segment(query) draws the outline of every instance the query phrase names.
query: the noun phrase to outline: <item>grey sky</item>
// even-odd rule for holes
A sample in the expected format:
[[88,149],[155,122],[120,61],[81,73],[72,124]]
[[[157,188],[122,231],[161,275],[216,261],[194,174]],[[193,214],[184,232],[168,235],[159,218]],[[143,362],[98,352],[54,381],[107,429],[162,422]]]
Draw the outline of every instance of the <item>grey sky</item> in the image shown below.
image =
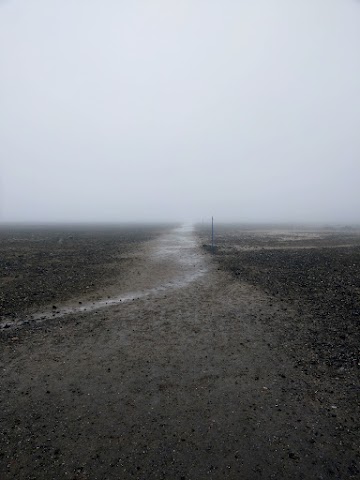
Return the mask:
[[214,0],[65,0],[5,0],[0,3],[0,221],[59,221],[197,220],[214,215],[220,220],[259,221],[360,221],[360,3],[354,0],[260,0],[256,1]]

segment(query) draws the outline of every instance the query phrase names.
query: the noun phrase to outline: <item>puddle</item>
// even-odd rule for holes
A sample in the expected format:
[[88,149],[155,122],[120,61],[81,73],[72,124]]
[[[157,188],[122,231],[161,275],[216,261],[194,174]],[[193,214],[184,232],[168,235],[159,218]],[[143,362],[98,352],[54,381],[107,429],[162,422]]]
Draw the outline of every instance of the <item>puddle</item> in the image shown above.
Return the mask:
[[115,305],[120,305],[124,303],[151,296],[154,296],[172,289],[182,288],[192,283],[202,276],[207,272],[207,268],[204,257],[199,251],[196,241],[193,234],[193,227],[190,225],[183,225],[160,237],[157,241],[154,248],[150,253],[150,259],[160,264],[170,262],[179,267],[175,276],[162,283],[151,288],[137,291],[126,292],[118,296],[88,302],[84,302],[78,305],[73,305],[61,307],[55,310],[49,309],[27,316],[23,319],[9,320],[4,320],[0,325],[0,329],[5,329],[29,323],[39,323],[45,320],[59,318],[69,314],[73,314],[97,311]]

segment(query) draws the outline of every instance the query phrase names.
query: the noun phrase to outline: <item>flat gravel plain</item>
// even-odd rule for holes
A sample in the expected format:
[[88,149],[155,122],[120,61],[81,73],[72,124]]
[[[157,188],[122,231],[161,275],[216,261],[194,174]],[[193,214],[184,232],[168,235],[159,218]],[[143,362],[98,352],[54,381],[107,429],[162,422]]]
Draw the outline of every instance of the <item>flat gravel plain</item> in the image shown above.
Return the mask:
[[353,229],[318,229],[302,227],[282,230],[277,227],[250,230],[250,227],[237,227],[222,225],[219,230],[215,257],[224,269],[231,271],[238,279],[259,287],[281,301],[290,302],[297,310],[296,321],[304,320],[303,328],[319,358],[332,370],[343,369],[356,370],[359,366],[360,330],[359,326],[360,312],[360,231]]
[[[23,287],[39,295],[28,296],[29,300],[7,304],[8,313],[17,317],[50,304],[50,315],[38,321],[28,316],[28,323],[15,322],[0,330],[0,480],[114,480],[123,479],[146,480],[260,479],[303,480],[358,479],[360,475],[359,340],[358,330],[359,280],[359,233],[325,229],[229,226],[216,227],[216,252],[209,253],[209,229],[184,226],[180,228],[148,227],[136,232],[127,230],[52,234],[26,250],[30,238],[38,238],[35,231],[20,242],[12,237],[7,255],[14,262],[24,254],[17,274],[12,266],[2,280],[15,299]],[[95,308],[66,312],[67,302],[74,304],[87,301]],[[100,308],[96,299],[118,299]],[[61,311],[55,317],[51,305]],[[44,271],[35,282],[37,269]]]
[[89,298],[105,287],[121,281],[134,259],[134,253],[139,246],[163,233],[169,226],[162,225],[78,226],[65,225],[63,226],[30,226],[4,227],[0,228],[0,320],[6,318],[11,319],[30,314],[43,307],[51,305],[56,310],[58,303],[75,299],[80,295],[84,298]]
[[[331,228],[308,226],[279,226],[219,225],[216,230],[216,245],[212,256],[222,270],[228,271],[241,283],[252,285],[272,298],[271,304],[279,303],[286,316],[280,324],[277,315],[271,315],[265,308],[260,314],[263,322],[280,334],[282,350],[287,352],[294,361],[294,366],[307,376],[314,387],[316,403],[322,406],[329,418],[329,424],[336,425],[339,448],[333,451],[334,459],[340,460],[343,455],[343,445],[347,445],[347,453],[352,452],[353,460],[347,472],[333,472],[335,478],[356,478],[360,477],[358,441],[360,437],[360,236],[360,229],[348,227]],[[198,233],[205,250],[211,253],[209,229],[199,226]]]

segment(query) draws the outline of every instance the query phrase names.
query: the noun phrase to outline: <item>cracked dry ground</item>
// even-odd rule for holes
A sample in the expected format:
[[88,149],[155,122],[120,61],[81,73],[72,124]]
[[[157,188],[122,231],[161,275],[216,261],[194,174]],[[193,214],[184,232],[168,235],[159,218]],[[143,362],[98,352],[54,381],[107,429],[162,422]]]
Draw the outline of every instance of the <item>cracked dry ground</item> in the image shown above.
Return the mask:
[[[294,306],[278,299],[260,288],[235,278],[197,250],[197,254],[208,269],[206,273],[182,288],[175,288],[96,312],[66,316],[40,324],[3,332],[1,340],[1,428],[0,479],[224,479],[303,479],[358,478],[358,438],[353,426],[356,422],[337,393],[339,387],[323,376],[310,375],[298,362],[311,362],[311,352],[284,333],[293,330],[292,338],[297,338]],[[158,269],[144,256],[135,269],[143,276],[155,282]],[[175,275],[176,265],[171,265]]]

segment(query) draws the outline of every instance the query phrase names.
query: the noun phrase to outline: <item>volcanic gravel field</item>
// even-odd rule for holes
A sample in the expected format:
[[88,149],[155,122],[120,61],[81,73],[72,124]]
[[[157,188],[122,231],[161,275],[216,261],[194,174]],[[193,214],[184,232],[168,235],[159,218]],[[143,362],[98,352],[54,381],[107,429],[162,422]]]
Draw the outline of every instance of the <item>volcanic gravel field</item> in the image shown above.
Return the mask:
[[181,479],[354,479],[360,477],[359,424],[359,342],[360,234],[354,229],[287,228],[224,225],[216,228],[216,249],[211,253],[208,226],[153,226],[83,230],[1,231],[0,430],[0,479]]
[[92,298],[103,291],[104,287],[110,288],[113,284],[119,289],[119,283],[127,283],[126,272],[134,261],[136,247],[159,235],[169,227],[162,225],[141,226],[127,225],[119,227],[113,226],[87,226],[79,227],[66,225],[58,227],[45,226],[33,228],[22,226],[7,228],[3,226],[0,230],[0,320],[15,319],[21,316],[29,316],[41,307],[51,305],[55,311],[58,303],[75,299],[81,294],[82,299]]

